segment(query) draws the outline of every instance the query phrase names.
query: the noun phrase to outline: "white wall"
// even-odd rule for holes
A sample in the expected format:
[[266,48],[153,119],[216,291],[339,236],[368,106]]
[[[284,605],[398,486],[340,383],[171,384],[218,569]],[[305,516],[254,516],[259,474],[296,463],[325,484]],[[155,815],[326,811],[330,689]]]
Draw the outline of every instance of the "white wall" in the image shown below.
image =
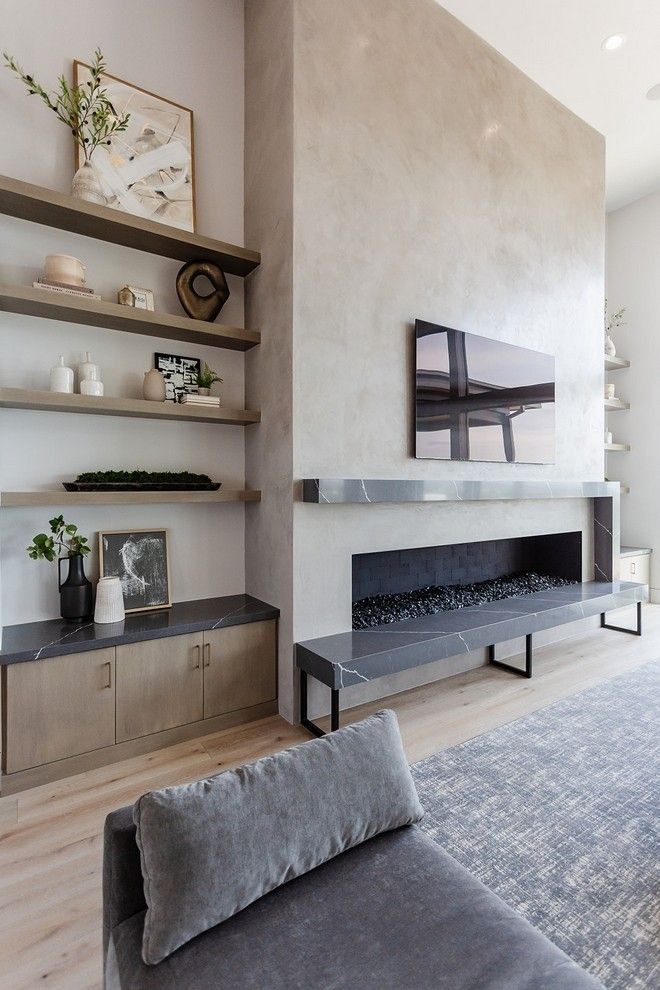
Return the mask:
[[[115,0],[110,4],[92,4],[78,0],[23,0],[4,10],[1,45],[48,88],[59,72],[71,77],[73,59],[88,60],[97,44],[104,50],[109,72],[193,109],[198,232],[243,244],[243,5],[241,0]],[[242,428],[4,410],[0,414],[0,486],[4,489],[52,488],[83,470],[108,468],[183,469],[209,473],[229,487],[242,486],[244,477],[244,434]],[[48,388],[48,371],[60,352],[74,364],[88,348],[101,366],[107,394],[140,397],[143,373],[151,365],[155,349],[207,359],[226,381],[221,391],[225,404],[240,407],[244,404],[243,355],[231,352],[0,313],[0,385]],[[189,506],[70,508],[67,513],[91,538],[101,528],[170,526],[173,600],[244,591],[244,509],[239,505]],[[61,251],[81,258],[88,265],[88,281],[106,298],[114,301],[117,288],[128,282],[154,288],[157,309],[181,314],[173,283],[180,263],[0,216],[0,281],[29,283],[39,274],[45,254]],[[0,74],[0,172],[67,192],[74,169],[73,145],[66,128],[4,68]],[[51,508],[2,512],[0,533],[3,571],[2,624],[57,616],[59,608],[54,569],[46,563],[29,561],[24,551],[32,536],[46,527]],[[231,278],[231,295],[220,321],[243,325],[243,288],[241,279]]]
[[[650,547],[656,551],[660,546],[660,517],[658,513],[658,490],[660,483],[660,456],[658,452],[658,431],[660,422],[660,193],[655,193],[608,215],[607,236],[607,293],[610,313],[626,306],[626,326],[613,334],[618,353],[632,362],[630,369],[614,373],[607,379],[615,384],[618,396],[631,404],[630,411],[610,414],[608,418],[615,440],[631,444],[631,452],[608,454],[606,476],[630,486],[630,493],[621,497],[622,544]],[[651,599],[660,602],[660,560],[655,552],[651,558]]]

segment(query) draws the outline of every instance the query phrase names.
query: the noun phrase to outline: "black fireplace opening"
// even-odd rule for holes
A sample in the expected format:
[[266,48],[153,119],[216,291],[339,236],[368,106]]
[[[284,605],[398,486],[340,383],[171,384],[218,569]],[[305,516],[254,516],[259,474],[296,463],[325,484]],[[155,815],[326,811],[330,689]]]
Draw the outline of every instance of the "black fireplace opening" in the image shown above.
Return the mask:
[[353,629],[358,630],[447,610],[485,603],[582,582],[582,532],[570,532],[438,546],[354,554],[352,558],[352,593]]

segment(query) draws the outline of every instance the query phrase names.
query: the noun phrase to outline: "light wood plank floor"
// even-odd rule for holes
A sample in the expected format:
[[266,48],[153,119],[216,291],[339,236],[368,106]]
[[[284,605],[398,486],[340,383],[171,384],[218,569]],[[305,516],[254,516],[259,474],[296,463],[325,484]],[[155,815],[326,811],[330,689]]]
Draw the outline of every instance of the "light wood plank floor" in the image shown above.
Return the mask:
[[[108,811],[133,801],[146,790],[199,778],[279,750],[309,737],[307,733],[276,716],[257,722],[0,799],[0,989],[5,990],[33,990],[41,986],[63,990],[98,990],[101,986],[101,838],[104,819]],[[531,682],[488,666],[401,694],[387,701],[398,713],[408,756],[412,762],[618,675],[660,655],[660,606],[649,606],[644,609],[645,635],[640,639],[604,629],[535,651],[535,674]],[[359,718],[384,706],[383,701],[352,710],[344,721]],[[633,615],[621,612],[616,619],[633,621]]]

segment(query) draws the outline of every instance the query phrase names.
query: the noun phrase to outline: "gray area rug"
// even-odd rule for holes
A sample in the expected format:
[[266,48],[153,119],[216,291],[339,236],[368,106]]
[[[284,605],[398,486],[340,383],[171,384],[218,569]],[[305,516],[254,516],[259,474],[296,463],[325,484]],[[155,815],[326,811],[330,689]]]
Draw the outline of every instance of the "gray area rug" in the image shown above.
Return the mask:
[[447,851],[611,990],[639,990],[660,987],[660,802],[660,660],[415,764],[411,769],[426,813],[421,827]]

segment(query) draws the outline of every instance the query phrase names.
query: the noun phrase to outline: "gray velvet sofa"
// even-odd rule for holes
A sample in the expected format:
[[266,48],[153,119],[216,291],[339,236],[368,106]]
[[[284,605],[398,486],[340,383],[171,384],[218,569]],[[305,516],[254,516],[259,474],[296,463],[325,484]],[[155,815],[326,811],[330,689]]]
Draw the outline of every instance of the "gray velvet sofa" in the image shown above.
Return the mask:
[[[299,859],[298,876],[272,889],[232,916],[188,941],[155,966],[143,962],[146,907],[143,867],[148,836],[137,834],[133,808],[123,808],[109,815],[105,827],[103,896],[105,990],[356,990],[424,990],[432,988],[451,990],[560,990],[598,988],[602,986],[412,824],[381,832],[351,847],[307,871],[309,838],[327,825],[345,845],[351,807],[358,799],[361,834],[368,815],[370,789],[383,808],[393,787],[367,765],[355,789],[336,770],[336,760],[343,758],[353,776],[359,767],[338,749],[305,751],[304,776],[287,797],[284,786],[305,747],[323,745],[320,739],[255,764],[251,809],[263,788],[275,783],[292,815],[281,827],[288,830],[303,811],[312,817],[302,845],[290,855]],[[206,883],[209,859],[194,879],[195,863],[180,874],[181,903],[171,887],[168,896],[174,926],[181,923],[194,883]],[[187,839],[180,856],[196,855],[213,820]],[[314,759],[327,761],[332,775],[307,776]],[[239,815],[241,791],[231,807],[221,802],[223,816]],[[354,747],[360,744],[360,723],[348,743]],[[179,800],[175,788],[164,793],[166,803]],[[201,784],[208,791],[227,774]],[[279,775],[281,757],[290,760],[283,777]],[[348,791],[351,805],[335,810]],[[245,782],[245,767],[236,779],[241,789]],[[273,812],[285,820],[284,804]],[[391,799],[400,805],[400,789]],[[146,888],[154,898],[154,882]]]

